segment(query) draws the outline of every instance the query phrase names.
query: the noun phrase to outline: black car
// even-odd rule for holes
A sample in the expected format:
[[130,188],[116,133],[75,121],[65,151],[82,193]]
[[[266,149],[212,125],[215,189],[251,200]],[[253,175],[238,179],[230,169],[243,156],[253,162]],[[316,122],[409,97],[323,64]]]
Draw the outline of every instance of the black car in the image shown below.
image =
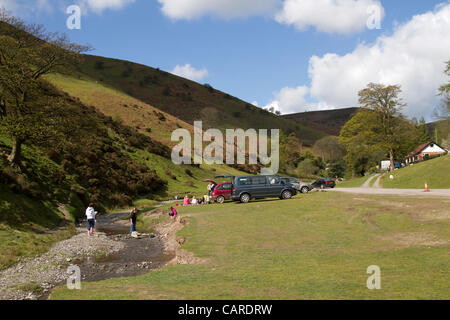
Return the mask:
[[318,189],[335,188],[336,184],[334,180],[330,179],[318,179],[313,183],[311,184],[313,188]]
[[260,175],[256,176],[245,176],[233,177],[233,184],[232,195],[231,197],[233,201],[239,201],[243,203],[247,203],[252,199],[261,199],[274,197],[278,197],[281,199],[289,199],[296,195],[297,191],[292,184],[286,182],[278,176],[272,175]]

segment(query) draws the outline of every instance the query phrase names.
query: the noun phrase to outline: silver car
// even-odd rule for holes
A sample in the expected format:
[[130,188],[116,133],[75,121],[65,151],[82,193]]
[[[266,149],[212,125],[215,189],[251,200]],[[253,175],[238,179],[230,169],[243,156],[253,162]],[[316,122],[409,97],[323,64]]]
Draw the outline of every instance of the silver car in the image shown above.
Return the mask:
[[295,188],[296,189],[303,194],[306,194],[312,190],[313,188],[311,185],[311,184],[299,181],[297,178],[290,177],[288,178],[281,178],[286,182],[291,183]]

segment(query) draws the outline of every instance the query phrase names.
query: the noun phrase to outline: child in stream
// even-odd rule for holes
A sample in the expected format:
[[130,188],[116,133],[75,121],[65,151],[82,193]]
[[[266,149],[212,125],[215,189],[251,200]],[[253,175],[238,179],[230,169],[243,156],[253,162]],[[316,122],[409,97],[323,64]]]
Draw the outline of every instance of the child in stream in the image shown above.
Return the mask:
[[130,234],[136,231],[136,227],[137,215],[138,211],[137,208],[135,208],[131,211],[130,218]]
[[94,207],[94,204],[92,203],[91,202],[86,210],[86,214],[88,225],[88,236],[92,236],[94,231],[95,225],[95,221],[96,215],[97,213],[93,207]]

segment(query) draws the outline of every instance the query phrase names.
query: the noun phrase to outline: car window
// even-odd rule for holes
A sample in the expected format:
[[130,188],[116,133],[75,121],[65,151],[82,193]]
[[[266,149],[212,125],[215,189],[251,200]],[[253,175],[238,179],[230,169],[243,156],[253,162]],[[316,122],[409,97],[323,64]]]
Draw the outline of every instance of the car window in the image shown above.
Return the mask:
[[223,190],[223,185],[219,185],[221,186],[216,187],[216,190]]
[[252,184],[255,185],[265,185],[266,183],[266,177],[264,176],[255,176],[257,177],[252,177]]
[[251,183],[250,178],[248,177],[241,177],[243,178],[238,178],[238,184],[241,185],[250,185]]
[[230,190],[232,188],[232,184],[228,183],[229,184],[224,184],[223,186],[223,190]]
[[272,185],[280,184],[281,180],[280,178],[276,176],[271,176],[273,177],[269,177],[269,183]]

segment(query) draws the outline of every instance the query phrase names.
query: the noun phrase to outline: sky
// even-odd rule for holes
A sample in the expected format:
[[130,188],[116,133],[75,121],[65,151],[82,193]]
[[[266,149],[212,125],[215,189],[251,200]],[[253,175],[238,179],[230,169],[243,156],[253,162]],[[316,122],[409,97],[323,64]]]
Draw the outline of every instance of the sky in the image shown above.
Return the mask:
[[[408,104],[403,113],[409,117],[432,119],[432,111],[441,102],[436,90],[449,79],[444,73],[445,62],[450,60],[450,0],[200,0],[0,0],[0,5],[26,21],[43,24],[48,30],[67,33],[72,41],[93,46],[91,54],[127,60],[162,69],[201,83],[207,83],[220,90],[264,108],[273,107],[284,114],[358,106],[358,91],[365,88],[370,82],[401,85],[403,101]],[[67,25],[67,8],[76,4],[81,10],[81,29],[68,30]]]

